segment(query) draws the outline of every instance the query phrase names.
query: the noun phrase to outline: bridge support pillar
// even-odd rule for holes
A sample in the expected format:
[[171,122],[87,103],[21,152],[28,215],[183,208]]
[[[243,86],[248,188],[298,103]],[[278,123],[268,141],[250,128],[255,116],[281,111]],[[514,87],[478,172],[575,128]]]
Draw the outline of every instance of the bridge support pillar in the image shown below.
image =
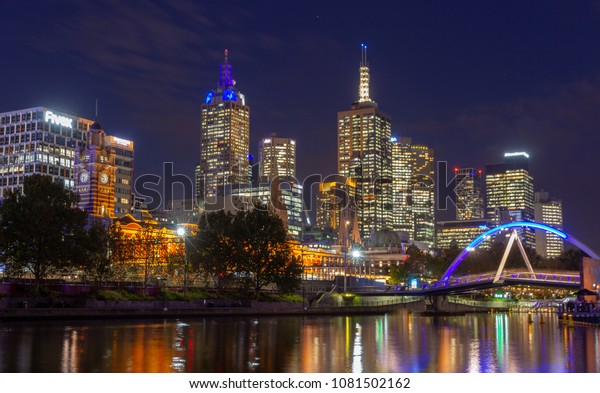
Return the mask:
[[447,312],[452,310],[449,310],[449,305],[448,300],[446,295],[435,295],[433,296],[429,296],[429,300],[432,306],[434,312]]

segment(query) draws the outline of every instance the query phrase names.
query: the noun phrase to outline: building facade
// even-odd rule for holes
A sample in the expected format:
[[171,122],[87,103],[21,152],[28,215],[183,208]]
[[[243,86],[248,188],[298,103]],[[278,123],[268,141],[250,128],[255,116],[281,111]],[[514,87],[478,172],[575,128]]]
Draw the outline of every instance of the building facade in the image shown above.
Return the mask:
[[75,184],[74,191],[79,197],[79,207],[91,216],[111,218],[114,216],[115,200],[115,157],[113,153],[106,134],[98,122],[91,125],[87,134],[86,142],[75,155]]
[[338,112],[338,174],[353,179],[356,183],[356,202],[358,214],[358,223],[362,239],[367,239],[374,230],[391,228],[393,215],[392,186],[391,142],[391,122],[390,117],[379,109],[377,103],[370,98],[369,91],[370,74],[366,56],[366,46],[363,45],[359,73],[359,100],[352,104],[349,110]]
[[[486,216],[496,225],[511,221],[530,221],[534,219],[534,192],[533,179],[529,172],[529,156],[526,152],[505,153],[503,163],[498,164],[486,165],[485,169],[486,203]],[[530,229],[521,229],[520,234],[525,246],[535,248],[534,232]]]
[[319,184],[319,192],[317,196],[317,202],[316,225],[320,230],[325,230],[329,229],[338,230],[342,224],[343,217],[351,219],[357,215],[355,200],[356,182],[352,179],[338,175],[327,177],[324,181]]
[[270,137],[262,139],[259,143],[259,177],[261,182],[271,182],[277,175],[283,181],[289,181],[296,182],[296,140],[289,138],[282,138],[273,133]]
[[456,206],[456,220],[471,220],[484,218],[484,210],[482,186],[483,171],[472,168],[454,168],[455,180]]
[[[474,239],[493,227],[491,221],[486,219],[476,219],[472,220],[441,221],[436,223],[436,249],[445,250],[455,246],[461,249],[466,248]],[[489,247],[490,241],[485,241],[478,248],[483,249]]]
[[391,137],[392,155],[393,201],[393,219],[392,230],[399,231],[406,233],[411,238],[414,234],[414,217],[412,207],[413,166],[412,152],[411,148],[412,142],[411,138],[407,137]]
[[[4,197],[9,190],[22,190],[24,178],[32,174],[40,174],[49,176],[69,189],[73,189],[78,179],[75,166],[75,160],[81,149],[87,145],[88,132],[95,121],[41,106],[8,112],[0,113],[0,200]],[[133,142],[105,135],[106,148],[111,151],[110,155],[115,157],[115,180],[112,184],[112,203],[105,204],[105,209],[112,205],[111,212],[105,211],[106,215],[119,216],[128,213],[131,207],[131,189],[133,182],[133,157],[134,151]],[[128,142],[127,146],[120,145],[119,142]]]
[[[535,193],[535,200],[534,209],[535,221],[541,223],[545,224],[560,230],[564,229],[563,228],[562,200],[551,198],[547,192],[542,191]],[[562,239],[555,235],[538,229],[535,233],[536,252],[544,258],[552,258],[560,256],[564,250],[564,244]]]
[[50,175],[54,180],[69,188],[74,187],[74,160],[76,149],[85,143],[86,133],[93,121],[43,107],[36,107],[15,111],[0,113],[0,198],[4,197],[8,190],[22,190],[25,176],[36,174]]
[[232,69],[228,61],[228,51],[225,50],[225,61],[220,67],[220,75],[217,90],[208,92],[201,107],[201,134],[200,163],[196,172],[196,187],[198,200],[214,199],[217,195],[223,195],[225,185],[243,183],[248,182],[249,164],[250,108],[245,104],[245,97],[236,87],[232,75]]
[[423,242],[433,248],[435,240],[435,186],[434,153],[432,148],[422,145],[411,145],[412,167],[413,174],[412,179],[412,195],[411,199],[414,231],[412,238],[414,241]]

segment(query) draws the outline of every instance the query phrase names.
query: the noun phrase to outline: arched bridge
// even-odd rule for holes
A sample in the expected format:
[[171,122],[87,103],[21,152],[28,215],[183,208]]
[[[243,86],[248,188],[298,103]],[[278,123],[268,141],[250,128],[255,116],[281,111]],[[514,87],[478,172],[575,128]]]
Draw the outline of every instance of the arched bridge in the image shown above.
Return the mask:
[[[533,222],[513,222],[500,225],[485,232],[472,241],[454,260],[438,281],[427,284],[416,290],[395,290],[388,287],[386,291],[390,294],[418,296],[439,295],[445,295],[495,287],[514,285],[530,285],[560,288],[579,288],[581,283],[580,273],[560,271],[554,272],[535,272],[516,231],[519,228],[531,228],[537,230],[542,230],[551,233],[576,246],[593,258],[600,259],[599,255],[590,248],[568,234],[562,231],[544,224]],[[508,243],[496,272],[480,274],[457,276],[452,275],[470,252],[474,250],[485,241],[497,234],[508,230],[512,231]],[[511,249],[514,243],[516,243],[525,262],[527,270],[515,270],[505,271],[505,265]]]
[[[534,272],[533,268],[516,231],[519,228],[531,228],[537,230],[541,230],[551,233],[576,246],[593,258],[600,259],[598,255],[593,250],[565,232],[541,223],[524,221],[526,222],[513,222],[497,226],[487,231],[476,238],[455,258],[439,281],[425,285],[419,292],[425,295],[456,293],[471,290],[511,285],[528,285],[545,286],[561,288],[579,288],[581,281],[579,272]],[[496,272],[492,273],[454,277],[453,274],[469,253],[474,250],[485,241],[505,230],[512,230],[508,243]],[[516,242],[527,267],[527,271],[512,271],[506,272],[504,268],[511,249]]]

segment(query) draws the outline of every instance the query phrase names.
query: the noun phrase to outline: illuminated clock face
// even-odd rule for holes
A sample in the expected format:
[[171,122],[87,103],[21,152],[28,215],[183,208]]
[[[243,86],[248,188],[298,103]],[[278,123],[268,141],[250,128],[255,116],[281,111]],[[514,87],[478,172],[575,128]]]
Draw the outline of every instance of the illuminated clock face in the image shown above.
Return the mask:
[[100,181],[103,185],[104,184],[108,183],[109,178],[107,174],[106,173],[102,173],[101,175],[100,173]]
[[83,172],[81,172],[79,176],[79,179],[81,183],[87,183],[89,180],[89,173],[85,171]]

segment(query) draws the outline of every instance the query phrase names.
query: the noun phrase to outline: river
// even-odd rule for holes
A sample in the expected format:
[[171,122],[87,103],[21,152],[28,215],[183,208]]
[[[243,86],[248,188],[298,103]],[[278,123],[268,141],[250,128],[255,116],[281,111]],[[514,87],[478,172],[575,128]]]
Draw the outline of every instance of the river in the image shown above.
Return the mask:
[[321,372],[600,372],[600,347],[599,328],[570,327],[562,327],[552,314],[534,314],[532,323],[528,323],[527,314],[469,314],[465,316],[430,317],[399,310],[385,315],[245,318],[220,317],[174,320],[134,320],[19,322],[0,322],[0,372]]

